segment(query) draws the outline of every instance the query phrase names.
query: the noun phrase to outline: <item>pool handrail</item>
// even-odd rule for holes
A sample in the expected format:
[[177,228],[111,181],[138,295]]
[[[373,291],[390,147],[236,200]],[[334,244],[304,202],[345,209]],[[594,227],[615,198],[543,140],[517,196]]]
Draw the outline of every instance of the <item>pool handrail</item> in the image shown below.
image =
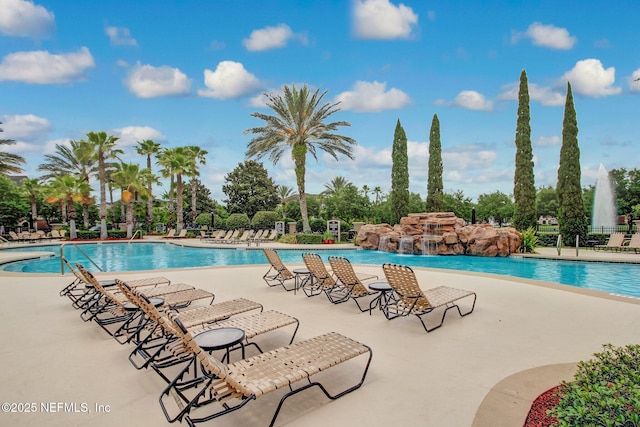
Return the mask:
[[[143,232],[139,229],[137,230],[136,230],[131,238],[129,239],[128,243],[129,245],[134,238],[135,240],[135,237],[138,233],[142,233]],[[142,238],[142,234],[141,234],[141,238]]]
[[[95,263],[93,259],[84,252],[77,244],[71,243],[69,244],[73,246],[74,246],[80,253],[86,257],[89,262],[95,266],[98,270],[102,272],[104,271],[100,266]],[[60,246],[61,271],[61,275],[64,275],[64,246],[68,244],[63,242]]]

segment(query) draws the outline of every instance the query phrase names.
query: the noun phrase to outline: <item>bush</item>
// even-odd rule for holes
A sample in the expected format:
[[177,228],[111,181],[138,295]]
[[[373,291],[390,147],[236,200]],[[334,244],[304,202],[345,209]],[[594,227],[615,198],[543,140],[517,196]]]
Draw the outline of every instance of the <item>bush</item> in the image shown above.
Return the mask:
[[535,228],[531,227],[522,232],[522,242],[520,250],[525,253],[533,253],[537,247],[539,242],[537,237]]
[[288,244],[294,244],[298,243],[297,236],[299,235],[295,234],[286,234],[281,236],[278,240],[278,242]]
[[[201,213],[196,217],[195,224],[199,226],[207,225],[208,227],[211,223],[211,213]],[[219,219],[219,216],[218,218],[215,219]]]
[[85,230],[77,230],[77,238],[83,240],[97,239],[101,236],[99,231]]
[[323,236],[318,234],[296,234],[297,238],[297,243],[304,244],[321,244],[323,241]]
[[126,238],[127,236],[127,232],[122,230],[108,230],[107,235],[108,233],[108,238]]
[[275,222],[279,220],[280,216],[276,212],[272,211],[257,211],[252,220],[251,224],[254,229],[275,229]]
[[563,382],[559,391],[561,395],[559,404],[549,411],[549,415],[557,419],[560,427],[586,426],[611,426],[615,427],[636,426],[640,424],[640,345],[631,345],[620,348],[615,348],[610,344],[605,344],[603,353],[596,353],[594,360],[578,362],[578,369],[572,382]]
[[315,218],[310,220],[310,227],[312,232],[317,233],[322,233],[326,230],[327,226],[327,222],[324,220]]
[[230,215],[227,219],[226,224],[227,229],[233,229],[248,228],[251,226],[251,222],[246,214],[235,213]]

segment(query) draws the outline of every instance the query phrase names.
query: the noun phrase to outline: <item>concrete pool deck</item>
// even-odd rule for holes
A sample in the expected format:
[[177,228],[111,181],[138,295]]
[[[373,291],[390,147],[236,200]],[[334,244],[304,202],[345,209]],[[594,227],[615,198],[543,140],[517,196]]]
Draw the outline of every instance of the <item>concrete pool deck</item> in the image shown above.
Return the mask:
[[[266,310],[273,309],[295,316],[301,321],[296,341],[333,330],[365,343],[373,348],[373,361],[363,387],[333,402],[316,390],[309,390],[286,401],[276,425],[303,426],[349,426],[355,422],[371,425],[426,425],[450,427],[522,426],[533,398],[563,380],[570,380],[575,364],[601,350],[604,343],[623,345],[640,343],[640,300],[535,281],[420,268],[415,271],[423,288],[444,285],[471,290],[479,294],[475,312],[464,319],[450,311],[443,327],[427,335],[415,317],[387,321],[381,313],[360,313],[353,302],[332,306],[324,296],[312,297],[267,287],[262,278],[267,265],[156,271],[152,273],[214,292],[217,302],[243,296],[263,304]],[[136,371],[126,359],[132,348],[120,345],[95,324],[82,322],[67,298],[60,298],[57,292],[72,280],[71,276],[0,272],[0,329],[4,343],[0,356],[0,394],[2,402],[37,403],[38,413],[1,413],[0,425],[168,425],[157,402],[165,383],[152,371]],[[267,424],[283,392],[275,392],[209,424],[219,426],[250,426]],[[353,370],[341,366],[323,373],[323,382],[333,391],[345,386],[344,382],[354,380],[360,366],[356,360]],[[598,260],[640,261],[640,255],[587,251],[580,251],[579,258]],[[87,403],[90,413],[66,411],[43,413],[40,405],[57,408],[57,403]],[[259,339],[268,350],[286,344],[286,336],[278,332]],[[359,270],[383,276],[380,267],[358,266]],[[117,274],[125,279],[149,276],[149,272]],[[539,250],[541,256],[555,257],[556,250]],[[563,256],[575,257],[575,250],[563,249]],[[108,279],[115,274],[95,274]]]

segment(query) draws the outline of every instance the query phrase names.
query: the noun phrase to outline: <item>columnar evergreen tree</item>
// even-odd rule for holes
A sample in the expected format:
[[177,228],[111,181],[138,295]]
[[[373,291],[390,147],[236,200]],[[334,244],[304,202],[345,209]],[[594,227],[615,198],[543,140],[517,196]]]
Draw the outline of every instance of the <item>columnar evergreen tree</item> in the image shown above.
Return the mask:
[[516,149],[514,183],[514,213],[513,222],[515,227],[520,230],[524,230],[530,227],[535,227],[537,221],[536,216],[536,192],[534,180],[534,167],[531,140],[530,115],[528,85],[526,71],[522,70],[520,77],[519,100],[515,141]]
[[437,114],[434,114],[431,125],[429,142],[428,184],[427,189],[426,208],[427,212],[441,212],[443,205],[443,180],[442,178],[443,170],[440,135],[440,126]]
[[394,135],[394,139],[392,149],[392,158],[391,191],[389,197],[392,212],[391,217],[394,223],[399,223],[401,218],[405,216],[409,213],[409,176],[408,167],[407,138],[399,119],[398,119]]
[[585,242],[587,233],[587,223],[582,196],[581,179],[580,152],[578,144],[578,128],[570,82],[568,84],[567,94],[565,106],[562,137],[563,135],[558,173],[557,192],[559,211],[558,219],[559,223],[559,229],[565,244],[573,246],[576,242],[576,236],[580,236],[580,242]]

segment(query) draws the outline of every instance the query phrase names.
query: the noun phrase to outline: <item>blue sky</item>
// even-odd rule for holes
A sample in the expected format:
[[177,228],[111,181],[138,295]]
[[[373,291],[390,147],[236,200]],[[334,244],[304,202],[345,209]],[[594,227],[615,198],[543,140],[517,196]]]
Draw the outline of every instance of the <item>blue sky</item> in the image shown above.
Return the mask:
[[[439,114],[446,193],[461,190],[471,198],[498,190],[511,194],[513,187],[518,78],[522,69],[527,71],[531,101],[531,125],[537,187],[556,184],[567,79],[572,82],[578,118],[583,187],[595,183],[600,162],[607,168],[639,168],[638,151],[640,88],[640,34],[637,23],[640,7],[638,0],[600,1],[391,1],[387,0],[321,1],[216,1],[120,0],[81,2],[66,0],[0,0],[0,118],[4,131],[0,136],[18,141],[7,149],[28,158],[25,172],[31,176],[56,145],[83,138],[87,131],[104,131],[119,136],[126,161],[143,162],[133,149],[137,140],[152,139],[166,147],[197,144],[209,152],[201,178],[218,201],[225,198],[221,190],[225,175],[243,161],[248,139],[243,130],[263,123],[249,114],[265,110],[262,93],[279,90],[283,84],[304,84],[327,91],[326,102],[342,102],[333,119],[351,122],[339,132],[356,139],[355,159],[308,158],[307,191],[318,193],[334,176],[343,176],[358,186],[381,187],[385,193],[390,188],[391,148],[396,122],[399,118],[408,136],[410,190],[426,196],[429,128],[434,114]],[[262,159],[275,183],[296,187],[292,160],[287,155],[276,165]]]

